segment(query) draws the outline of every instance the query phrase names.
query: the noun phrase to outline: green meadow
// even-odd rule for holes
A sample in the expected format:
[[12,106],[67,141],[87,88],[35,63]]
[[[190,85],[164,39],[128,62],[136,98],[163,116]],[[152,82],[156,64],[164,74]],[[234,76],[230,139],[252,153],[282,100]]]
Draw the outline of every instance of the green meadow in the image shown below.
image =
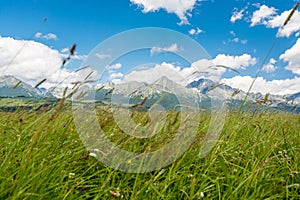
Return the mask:
[[[106,166],[90,155],[80,139],[75,126],[70,102],[50,107],[45,106],[35,109],[40,106],[37,102],[28,109],[22,107],[10,112],[0,111],[0,199],[300,199],[300,115],[283,112],[237,112],[233,110],[227,113],[224,127],[217,143],[209,154],[204,159],[198,156],[204,136],[208,128],[210,117],[207,113],[202,113],[199,120],[203,125],[199,126],[195,140],[190,147],[180,158],[170,165],[162,169],[152,172],[135,174],[118,171]],[[120,130],[114,120],[109,108],[104,105],[99,105],[97,109],[99,124],[111,141],[130,151],[143,152],[155,150],[168,143],[176,132],[176,128],[179,123],[176,111],[169,112],[164,128],[154,137],[150,140],[133,139]],[[142,124],[148,120],[145,113],[137,110],[132,110],[132,116],[135,121]],[[2,105],[13,105],[13,99],[2,99]],[[16,99],[15,102],[25,101]]]

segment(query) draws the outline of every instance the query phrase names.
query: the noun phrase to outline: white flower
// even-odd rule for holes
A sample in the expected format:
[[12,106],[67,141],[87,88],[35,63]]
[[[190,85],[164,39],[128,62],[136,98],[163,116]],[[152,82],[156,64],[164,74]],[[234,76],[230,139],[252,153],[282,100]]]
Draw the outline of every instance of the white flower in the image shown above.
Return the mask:
[[96,157],[97,156],[96,153],[89,153],[89,156]]
[[200,195],[200,197],[204,198],[205,196],[203,192],[201,192]]

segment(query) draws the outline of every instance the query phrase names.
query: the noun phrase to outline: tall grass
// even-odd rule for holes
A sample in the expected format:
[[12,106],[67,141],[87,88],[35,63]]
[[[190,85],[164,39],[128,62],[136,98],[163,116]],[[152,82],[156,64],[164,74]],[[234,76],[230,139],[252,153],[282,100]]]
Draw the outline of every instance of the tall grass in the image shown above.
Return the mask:
[[[66,89],[62,99],[54,109],[37,112],[33,110],[29,112],[21,109],[15,112],[0,112],[0,199],[110,199],[114,198],[133,199],[199,199],[203,198],[212,199],[299,199],[300,193],[300,115],[288,113],[260,112],[229,112],[220,138],[217,144],[206,158],[199,158],[198,155],[202,140],[208,128],[210,117],[207,113],[202,113],[196,139],[189,149],[175,162],[169,166],[157,171],[141,174],[133,174],[117,171],[105,166],[98,161],[86,150],[77,133],[69,103],[66,99],[75,94],[80,84],[74,86],[73,91],[66,97]],[[154,137],[150,139],[135,139],[123,133],[114,121],[112,113],[103,105],[97,108],[99,124],[111,141],[129,151],[142,152],[153,151],[170,142],[179,124],[177,111],[170,111],[164,128]],[[146,124],[148,119],[143,112],[132,110],[132,118],[138,124]],[[76,45],[72,45],[69,57],[62,62],[63,67],[74,53]],[[288,23],[299,4],[298,2],[283,25]],[[274,44],[264,60],[264,64],[275,45]],[[46,78],[36,84],[36,88],[44,83]],[[249,89],[248,94],[260,72],[259,71]]]
[[[120,172],[105,166],[89,154],[81,142],[76,130],[68,104],[63,111],[56,114],[55,118],[46,123],[45,119],[51,117],[52,112],[45,112],[43,118],[35,122],[42,113],[33,112],[1,113],[0,118],[0,139],[1,143],[0,170],[0,199],[108,199],[113,198],[136,199],[197,199],[202,197],[212,199],[298,199],[300,192],[300,122],[300,115],[281,113],[259,113],[255,114],[247,113],[240,115],[232,113],[228,115],[222,134],[218,143],[209,155],[203,159],[197,157],[207,126],[199,126],[196,140],[189,149],[181,158],[171,165],[158,171],[142,174],[133,174]],[[145,151],[149,146],[154,149],[168,142],[173,133],[164,128],[162,133],[152,140],[133,140],[120,131],[114,122],[111,114],[107,112],[105,116],[99,108],[99,123],[114,143],[122,145],[132,151]],[[139,124],[148,119],[141,117],[142,113],[135,111],[135,119]],[[32,138],[40,130],[40,134],[28,156],[28,149],[32,144]],[[208,124],[210,117],[204,112],[200,119],[204,124]],[[177,113],[170,113],[169,118],[171,124]],[[40,126],[29,126],[34,122]],[[100,108],[107,111],[107,108]]]

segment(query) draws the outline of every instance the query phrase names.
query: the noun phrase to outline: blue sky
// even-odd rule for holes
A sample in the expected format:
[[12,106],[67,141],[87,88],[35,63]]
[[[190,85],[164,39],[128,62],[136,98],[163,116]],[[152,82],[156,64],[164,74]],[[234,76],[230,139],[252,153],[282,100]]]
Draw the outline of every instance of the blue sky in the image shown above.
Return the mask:
[[[287,12],[291,10],[297,1],[291,0],[280,1],[276,0],[256,1],[230,0],[226,1],[216,0],[199,1],[195,0],[186,0],[185,4],[178,0],[171,1],[143,0],[117,0],[113,1],[105,0],[68,1],[48,0],[0,0],[0,56],[2,60],[0,64],[0,75],[11,74],[32,83],[46,74],[55,80],[57,70],[62,70],[58,73],[63,76],[74,75],[72,71],[80,67],[87,58],[87,56],[98,44],[114,35],[134,28],[151,27],[158,27],[170,29],[186,35],[200,44],[217,64],[233,65],[229,67],[239,70],[240,74],[227,70],[221,72],[220,77],[222,81],[234,87],[240,87],[245,90],[260,67],[264,58],[274,41]],[[277,36],[277,43],[266,64],[253,91],[268,92],[282,94],[299,92],[300,60],[300,39],[298,43],[300,28],[300,14],[297,10],[287,29]],[[122,65],[108,72],[113,77],[124,78],[131,65],[138,65],[135,61],[137,55],[142,60],[147,60],[147,53],[140,52],[135,56],[112,63]],[[170,54],[180,50],[181,46],[171,48],[176,42],[159,47],[165,54],[150,57],[162,68],[167,64],[176,65],[170,61]],[[64,69],[53,67],[67,52],[66,48],[70,48],[73,43],[77,43],[76,56]],[[43,59],[31,59],[36,57],[51,57],[42,54],[49,51],[54,60],[47,63],[38,63]],[[27,60],[34,60],[33,64]],[[15,58],[20,50],[19,55]]]

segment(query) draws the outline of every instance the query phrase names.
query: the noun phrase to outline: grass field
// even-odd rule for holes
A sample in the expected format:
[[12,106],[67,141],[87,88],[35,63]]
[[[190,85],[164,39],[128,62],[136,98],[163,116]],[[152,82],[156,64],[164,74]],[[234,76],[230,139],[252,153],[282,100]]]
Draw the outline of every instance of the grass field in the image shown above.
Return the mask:
[[[242,113],[229,112],[226,118],[226,122],[218,142],[209,155],[202,159],[198,157],[202,139],[208,126],[200,126],[197,132],[197,136],[193,144],[176,162],[165,168],[154,172],[135,174],[117,171],[105,166],[89,154],[83,145],[77,133],[70,107],[67,103],[63,109],[41,110],[20,110],[13,112],[0,112],[0,199],[147,199],[300,199],[300,115],[285,113]],[[151,150],[168,143],[175,133],[171,127],[176,127],[172,119],[177,113],[169,113],[169,119],[165,128],[152,140],[133,140],[119,130],[110,113],[103,112],[108,108],[99,109],[99,122],[102,128],[115,143],[133,151],[147,151],[147,147],[151,146]],[[141,117],[143,113],[135,111],[135,120],[142,123],[147,118]],[[204,124],[208,124],[209,116],[203,113],[201,120]],[[172,122],[173,126],[167,124]]]

